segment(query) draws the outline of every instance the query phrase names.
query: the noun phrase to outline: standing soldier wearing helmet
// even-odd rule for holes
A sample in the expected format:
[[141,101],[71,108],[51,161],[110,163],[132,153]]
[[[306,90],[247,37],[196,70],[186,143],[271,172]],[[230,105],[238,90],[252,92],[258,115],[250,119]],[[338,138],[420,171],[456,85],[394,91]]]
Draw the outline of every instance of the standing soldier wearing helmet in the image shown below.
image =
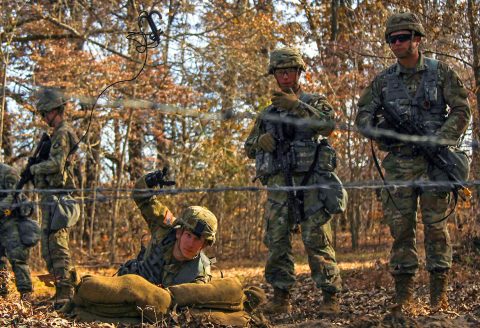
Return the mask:
[[[425,153],[425,145],[390,138],[380,137],[371,133],[376,128],[406,133],[398,130],[401,122],[394,122],[389,113],[394,113],[411,127],[413,122],[423,128],[424,135],[431,136],[433,140],[442,140],[443,148],[452,150],[460,159],[458,167],[463,173],[463,180],[468,176],[468,160],[466,155],[455,149],[467,128],[471,114],[467,98],[467,92],[457,74],[444,63],[434,59],[425,57],[419,50],[421,38],[425,36],[425,31],[417,16],[411,13],[399,13],[391,16],[386,23],[385,38],[396,58],[397,62],[376,76],[372,83],[362,92],[358,105],[359,109],[356,119],[356,124],[362,134],[375,140],[381,150],[389,152],[382,163],[387,181],[413,181],[417,180],[434,181],[438,170]],[[395,283],[395,304],[392,308],[392,313],[401,313],[402,307],[413,300],[414,278],[419,266],[416,244],[416,225],[418,204],[420,204],[424,226],[426,267],[430,274],[430,303],[432,311],[448,306],[447,296],[448,274],[452,264],[452,249],[446,221],[450,189],[440,185],[435,187],[400,187],[395,189],[382,191],[384,214],[394,240],[390,257],[390,267]],[[440,149],[438,144],[429,143],[430,149]]]
[[256,160],[256,174],[263,184],[269,186],[303,186],[319,184],[328,184],[331,188],[290,191],[269,191],[265,211],[265,231],[264,242],[269,251],[265,271],[266,280],[273,286],[274,292],[273,299],[266,305],[264,312],[268,314],[287,313],[292,311],[290,291],[295,282],[292,233],[300,230],[307,254],[313,280],[323,292],[324,302],[319,311],[325,313],[336,313],[340,311],[338,294],[341,289],[341,280],[332,243],[332,234],[330,220],[333,214],[343,212],[346,204],[346,193],[334,172],[336,164],[335,152],[329,145],[325,137],[330,135],[334,129],[334,113],[331,106],[324,97],[317,94],[305,93],[300,86],[299,79],[306,66],[298,50],[291,48],[282,48],[271,52],[268,73],[274,76],[280,89],[272,94],[272,104],[261,112],[245,144],[248,157]]
[[217,227],[217,218],[213,213],[204,207],[198,206],[189,206],[184,210],[179,218],[175,218],[168,208],[161,201],[158,195],[140,190],[165,185],[165,171],[154,171],[140,178],[136,183],[133,198],[147,223],[151,234],[151,240],[146,249],[142,247],[137,259],[127,261],[119,270],[118,275],[137,274],[154,284],[166,287],[178,284],[194,282],[203,283],[209,282],[211,278],[211,263],[209,258],[204,254],[203,249],[214,244]]
[[[32,230],[30,224],[32,221],[26,219],[33,213],[33,208],[24,194],[20,193],[17,196],[12,193],[0,193],[0,228],[0,296],[5,297],[8,293],[7,282],[8,284],[8,277],[7,264],[5,258],[8,258],[15,276],[16,286],[21,295],[21,299],[25,301],[31,301],[32,285],[29,266],[27,262],[29,255],[29,247],[33,246],[38,240],[39,235],[38,230],[38,225],[35,225],[36,231]],[[0,190],[4,190],[15,189],[19,176],[16,170],[11,166],[4,164],[0,164]],[[8,210],[12,210],[10,216],[5,213]],[[32,240],[32,244],[27,242]]]
[[36,189],[54,189],[55,191],[41,193],[42,225],[42,237],[41,242],[42,256],[46,263],[49,273],[54,276],[56,292],[53,299],[55,308],[59,308],[73,296],[74,286],[76,282],[76,272],[73,265],[69,249],[69,227],[77,222],[79,215],[79,205],[74,202],[68,191],[63,192],[62,189],[71,189],[75,187],[73,177],[73,156],[78,144],[77,136],[70,125],[64,118],[64,111],[67,100],[62,93],[54,89],[42,89],[39,93],[36,108],[45,123],[54,130],[51,136],[51,146],[48,159],[30,167]]

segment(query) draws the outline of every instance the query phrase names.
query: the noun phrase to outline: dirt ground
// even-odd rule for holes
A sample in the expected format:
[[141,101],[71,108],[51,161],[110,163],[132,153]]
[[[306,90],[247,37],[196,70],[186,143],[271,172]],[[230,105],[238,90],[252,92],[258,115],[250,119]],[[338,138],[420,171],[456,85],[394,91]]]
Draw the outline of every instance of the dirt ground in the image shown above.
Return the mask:
[[[322,301],[321,292],[317,290],[309,274],[309,269],[304,258],[298,258],[296,269],[298,281],[292,292],[294,309],[293,313],[268,317],[266,322],[251,326],[294,327],[455,327],[480,327],[480,289],[479,256],[475,254],[470,256],[457,257],[453,268],[449,293],[449,310],[441,313],[430,313],[428,307],[428,273],[422,269],[417,276],[415,298],[416,302],[404,319],[391,320],[388,316],[393,289],[393,282],[387,268],[387,256],[385,251],[377,252],[366,249],[361,252],[344,254],[339,257],[344,287],[341,297],[342,314],[334,317],[323,317],[316,312]],[[5,299],[0,299],[0,327],[125,327],[125,326],[100,323],[79,323],[64,317],[47,306],[32,306],[20,302],[13,284],[10,284],[10,295]],[[265,282],[263,276],[263,263],[259,261],[245,261],[241,263],[223,263],[220,268],[214,269],[214,276],[238,277],[245,286],[252,285],[260,286],[266,290],[268,296],[272,295],[272,289]],[[165,320],[154,325],[145,323],[144,327],[171,327],[175,322],[182,327],[216,327],[210,323],[189,321],[186,325],[181,314],[175,316],[175,320]],[[53,293],[53,289],[44,285],[37,277],[39,273],[34,273],[35,297],[36,301],[48,298]],[[96,269],[77,267],[80,274],[89,274],[112,275],[116,270],[112,268]]]

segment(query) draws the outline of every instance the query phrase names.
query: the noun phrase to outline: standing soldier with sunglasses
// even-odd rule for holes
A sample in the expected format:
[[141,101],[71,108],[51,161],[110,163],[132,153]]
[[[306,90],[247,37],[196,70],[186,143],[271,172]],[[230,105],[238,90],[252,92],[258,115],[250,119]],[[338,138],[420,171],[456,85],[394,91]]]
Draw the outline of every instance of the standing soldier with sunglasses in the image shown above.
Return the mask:
[[31,166],[30,171],[33,176],[35,189],[45,189],[41,196],[42,222],[41,226],[42,230],[41,247],[42,256],[46,263],[49,273],[54,276],[56,292],[53,298],[54,307],[58,309],[72,297],[76,280],[76,273],[72,261],[69,248],[69,228],[78,220],[80,208],[78,204],[74,202],[70,195],[69,191],[61,189],[71,189],[75,187],[73,176],[73,155],[78,144],[78,139],[70,124],[64,118],[64,112],[67,100],[62,93],[54,89],[44,89],[39,92],[36,108],[45,123],[54,130],[51,136],[51,146],[48,159],[42,162]]
[[265,231],[264,242],[269,251],[265,271],[265,278],[274,288],[274,298],[265,306],[264,313],[271,314],[288,313],[292,310],[290,291],[295,282],[294,265],[294,257],[292,247],[292,232],[300,230],[307,254],[313,280],[323,292],[324,301],[319,311],[323,313],[340,313],[338,293],[341,289],[341,280],[332,243],[332,232],[330,223],[331,215],[345,210],[346,194],[334,172],[336,163],[334,150],[329,146],[325,137],[329,136],[334,129],[333,109],[324,97],[317,94],[304,93],[298,80],[306,66],[299,52],[291,48],[282,48],[271,52],[268,74],[273,74],[280,89],[272,94],[272,104],[261,112],[245,144],[248,157],[256,160],[256,175],[265,186],[300,186],[324,184],[335,185],[335,189],[317,189],[290,191],[269,191],[267,203],[265,207]]
[[[401,122],[392,122],[390,111],[410,125],[421,126],[425,134],[435,140],[442,140],[442,146],[455,150],[468,126],[471,114],[467,98],[467,92],[457,74],[443,62],[424,56],[419,50],[421,38],[425,36],[425,31],[417,16],[411,13],[399,13],[391,16],[386,23],[385,38],[396,58],[397,62],[376,76],[372,83],[363,91],[358,103],[359,110],[356,119],[356,124],[362,134],[375,140],[381,150],[389,152],[382,163],[387,181],[435,181],[436,168],[425,152],[426,146],[413,142],[379,136],[371,133],[376,128],[404,133],[397,128]],[[419,268],[416,240],[417,209],[420,204],[424,226],[426,267],[430,275],[430,310],[435,311],[448,306],[447,290],[448,282],[448,274],[452,264],[452,249],[446,220],[450,188],[439,185],[434,187],[405,187],[381,191],[385,218],[394,239],[390,257],[390,269],[395,282],[395,303],[392,307],[392,314],[400,314],[403,307],[413,300],[414,277]],[[468,177],[468,160],[464,154],[459,154],[463,160],[461,166]],[[430,149],[440,149],[438,144],[428,143]]]

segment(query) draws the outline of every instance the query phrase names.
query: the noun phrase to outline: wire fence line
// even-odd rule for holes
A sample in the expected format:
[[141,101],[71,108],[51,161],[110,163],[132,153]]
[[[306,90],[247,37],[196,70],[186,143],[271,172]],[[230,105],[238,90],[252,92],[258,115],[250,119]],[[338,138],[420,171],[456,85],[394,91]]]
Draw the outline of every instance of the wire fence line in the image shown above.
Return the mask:
[[[209,120],[226,121],[231,120],[254,119],[258,117],[258,113],[242,109],[242,112],[233,113],[229,111],[235,109],[235,107],[222,112],[205,112],[200,109],[190,109],[167,104],[163,104],[141,99],[118,99],[113,101],[106,101],[100,102],[99,106],[110,108],[125,108],[150,109],[166,115],[173,115],[197,118],[201,120]],[[414,144],[443,145],[454,146],[452,140],[446,139],[433,135],[408,135],[389,130],[376,127],[372,127],[368,132],[370,136],[377,138],[387,138]],[[331,127],[331,123],[309,118],[304,118],[266,113],[262,113],[262,118],[272,122],[285,123],[301,127],[315,127],[319,128],[326,127]],[[348,123],[336,122],[335,130],[361,133],[357,127]],[[83,96],[75,96],[74,99],[76,99],[82,104],[87,105],[92,104],[94,98]],[[479,142],[475,140],[464,140],[463,145],[469,147],[478,148]],[[310,108],[312,106],[302,101],[302,104]]]
[[[131,199],[134,192],[138,197],[150,197],[156,195],[173,195],[197,193],[247,192],[262,192],[266,191],[279,192],[319,190],[338,190],[340,184],[336,183],[322,183],[303,186],[281,186],[277,185],[269,186],[221,186],[213,188],[171,188],[165,189],[107,188],[103,187],[82,189],[78,188],[68,189],[29,189],[24,191],[48,195],[59,195],[74,194],[73,199],[78,202],[106,202],[117,199]],[[372,191],[385,189],[394,190],[400,188],[418,188],[422,189],[435,188],[441,188],[447,191],[451,189],[455,184],[450,181],[433,181],[425,180],[403,181],[388,181],[384,182],[380,180],[367,180],[363,181],[356,181],[343,183],[343,187],[347,190],[370,190]],[[464,187],[475,187],[480,185],[480,180],[468,180],[455,183]],[[27,201],[29,202],[18,202],[12,208],[20,206],[24,204],[56,204],[53,202],[38,201],[40,202]],[[12,189],[0,190],[0,195],[19,192],[22,190]],[[81,196],[78,194],[88,194],[95,193],[95,197],[85,196]]]

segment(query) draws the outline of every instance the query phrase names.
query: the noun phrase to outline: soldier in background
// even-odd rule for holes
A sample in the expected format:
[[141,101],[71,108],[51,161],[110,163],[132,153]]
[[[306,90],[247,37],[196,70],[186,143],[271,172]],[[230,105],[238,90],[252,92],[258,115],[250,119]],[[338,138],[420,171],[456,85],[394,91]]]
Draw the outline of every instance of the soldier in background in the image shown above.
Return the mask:
[[[33,208],[30,203],[26,203],[27,197],[21,193],[15,196],[13,192],[9,193],[0,193],[0,278],[0,296],[5,297],[8,293],[8,274],[5,256],[10,263],[15,276],[16,287],[20,294],[23,301],[31,301],[32,288],[32,284],[28,262],[29,252],[29,248],[36,243],[26,245],[28,242],[27,238],[34,234],[38,242],[38,230],[33,231],[27,223],[23,222],[33,213]],[[4,164],[0,164],[0,189],[3,190],[15,189],[19,176],[16,170],[11,166]],[[6,214],[6,210],[11,210],[11,214]],[[14,205],[21,203],[18,207]]]
[[285,191],[268,191],[268,198],[265,209],[265,231],[264,242],[269,251],[265,271],[266,280],[273,286],[274,292],[273,298],[266,306],[264,312],[268,314],[287,313],[292,311],[290,291],[295,282],[292,231],[300,229],[307,254],[313,280],[323,292],[324,301],[319,310],[322,313],[340,313],[339,299],[338,295],[341,290],[341,279],[332,244],[332,232],[330,222],[333,214],[342,212],[346,205],[346,193],[334,172],[336,165],[335,151],[329,146],[325,137],[329,136],[334,129],[333,109],[324,97],[317,94],[305,93],[300,86],[299,79],[306,66],[299,52],[292,48],[282,48],[271,52],[268,73],[275,77],[280,90],[273,92],[271,105],[264,109],[259,115],[245,145],[246,152],[249,158],[256,159],[257,176],[264,185],[271,186],[328,184],[337,187],[330,189],[322,189],[299,191],[293,194]]
[[[424,56],[419,50],[421,38],[425,36],[425,30],[416,15],[407,12],[392,15],[386,23],[385,38],[398,61],[376,76],[372,83],[361,94],[358,105],[359,109],[356,119],[356,124],[362,134],[375,140],[381,150],[388,152],[382,164],[385,170],[385,180],[392,181],[434,180],[435,168],[414,143],[409,143],[395,139],[375,136],[370,133],[377,128],[395,131],[394,123],[386,120],[385,108],[390,109],[402,117],[408,116],[415,119],[416,123],[424,127],[425,134],[447,142],[460,158],[459,167],[468,177],[468,160],[465,155],[453,149],[459,142],[468,125],[471,114],[467,98],[467,92],[457,74],[443,62]],[[420,204],[424,226],[426,267],[430,275],[430,302],[432,310],[447,307],[448,274],[452,264],[452,248],[445,218],[449,202],[449,188],[439,187],[430,188],[400,187],[390,191],[383,190],[382,195],[384,215],[394,239],[390,257],[390,269],[395,281],[395,305],[391,308],[396,313],[401,313],[402,307],[413,300],[414,278],[419,266],[416,242],[417,209]]]
[[202,250],[214,244],[217,228],[217,218],[213,213],[204,207],[198,206],[188,206],[179,217],[175,218],[168,208],[161,201],[160,196],[150,192],[143,192],[139,190],[164,186],[166,171],[154,171],[138,179],[132,196],[148,226],[151,236],[151,240],[147,248],[143,248],[136,259],[127,261],[119,270],[118,275],[137,274],[154,284],[166,287],[177,284],[194,282],[201,283],[208,283],[211,278],[211,261]]
[[[41,241],[42,251],[42,256],[46,263],[49,273],[54,276],[56,292],[53,298],[55,308],[60,308],[73,296],[74,288],[77,278],[69,250],[69,228],[78,221],[80,208],[73,199],[69,192],[61,190],[75,188],[73,176],[74,154],[78,144],[78,139],[72,127],[64,118],[64,112],[67,99],[56,89],[44,89],[39,92],[36,107],[44,122],[54,130],[51,136],[51,147],[49,157],[46,161],[31,166],[30,171],[33,176],[36,189],[46,189],[41,195],[42,223],[42,237]],[[53,192],[46,192],[51,188]]]

